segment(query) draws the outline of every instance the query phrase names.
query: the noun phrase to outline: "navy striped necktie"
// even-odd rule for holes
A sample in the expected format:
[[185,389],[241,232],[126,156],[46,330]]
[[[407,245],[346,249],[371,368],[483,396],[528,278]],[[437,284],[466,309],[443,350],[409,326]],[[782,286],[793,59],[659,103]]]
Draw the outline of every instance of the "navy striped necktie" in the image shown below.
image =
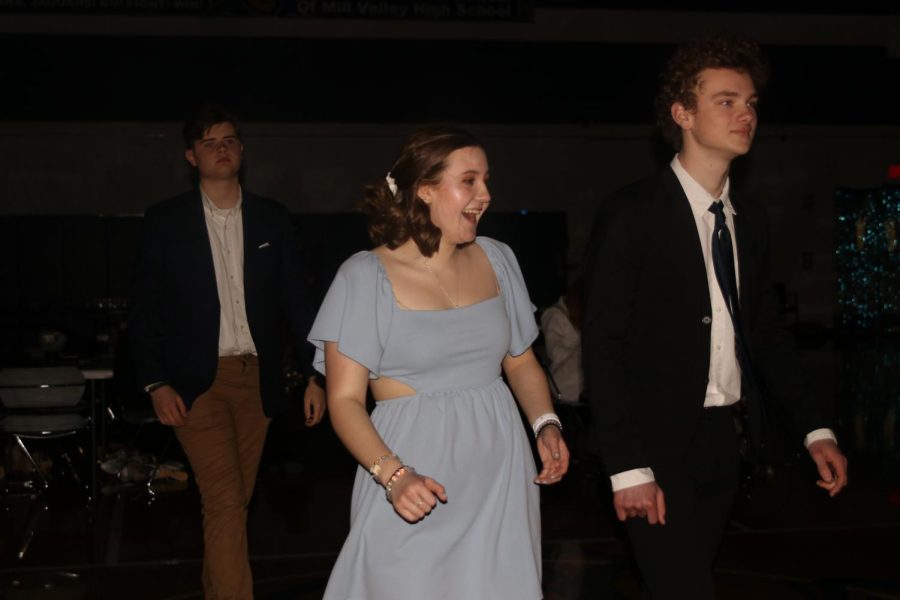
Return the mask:
[[717,281],[732,321],[735,337],[737,358],[742,371],[747,377],[753,378],[749,354],[742,329],[740,314],[739,297],[736,279],[734,253],[732,237],[727,225],[723,202],[717,200],[708,209],[715,215],[715,223],[712,234],[711,247],[712,260]]

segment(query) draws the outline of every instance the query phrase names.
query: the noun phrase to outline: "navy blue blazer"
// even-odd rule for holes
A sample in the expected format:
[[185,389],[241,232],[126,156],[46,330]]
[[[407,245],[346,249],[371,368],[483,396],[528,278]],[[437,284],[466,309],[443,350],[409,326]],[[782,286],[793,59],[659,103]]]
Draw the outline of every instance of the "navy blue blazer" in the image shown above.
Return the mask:
[[[217,371],[220,307],[212,255],[200,191],[193,190],[154,205],[146,210],[129,322],[129,334],[138,382],[141,387],[160,381],[168,382],[181,396],[188,408],[197,397],[211,387]],[[306,348],[305,336],[311,324],[312,314],[305,289],[298,244],[288,210],[279,203],[244,191],[242,203],[245,305],[251,333],[259,359],[261,397],[265,413],[271,417],[286,408],[283,379],[284,318],[290,323],[299,353]]]

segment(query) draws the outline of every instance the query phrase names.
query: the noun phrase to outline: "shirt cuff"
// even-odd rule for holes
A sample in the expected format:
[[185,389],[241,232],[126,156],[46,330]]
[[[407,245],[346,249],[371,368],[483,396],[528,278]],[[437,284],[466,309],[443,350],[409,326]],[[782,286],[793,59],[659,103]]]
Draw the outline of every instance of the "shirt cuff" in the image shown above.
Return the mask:
[[837,440],[836,436],[832,430],[828,428],[819,428],[807,434],[804,440],[804,446],[807,448],[814,442],[821,440],[830,439],[837,444]]
[[615,474],[610,477],[612,485],[613,492],[623,489],[652,482],[654,482],[655,478],[652,469],[648,468],[638,468]]
[[164,381],[158,381],[147,385],[143,387],[144,392],[148,394],[162,386],[168,384]]

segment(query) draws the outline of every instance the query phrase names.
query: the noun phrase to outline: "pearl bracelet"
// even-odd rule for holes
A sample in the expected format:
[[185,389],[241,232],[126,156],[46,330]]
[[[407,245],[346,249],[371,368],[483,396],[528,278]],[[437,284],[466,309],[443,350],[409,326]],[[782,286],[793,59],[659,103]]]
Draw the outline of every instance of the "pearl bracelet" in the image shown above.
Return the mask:
[[385,485],[385,492],[387,501],[392,504],[392,492],[394,484],[404,475],[411,473],[415,473],[415,471],[412,467],[405,465],[401,465],[392,475]]
[[562,431],[563,429],[560,419],[555,413],[545,413],[537,418],[532,424],[532,428],[536,438],[538,436],[543,428],[549,425],[554,425]]
[[386,454],[376,459],[368,469],[371,476],[377,480],[380,473],[382,469],[382,463],[393,458],[400,460],[396,454],[390,453],[392,454]]

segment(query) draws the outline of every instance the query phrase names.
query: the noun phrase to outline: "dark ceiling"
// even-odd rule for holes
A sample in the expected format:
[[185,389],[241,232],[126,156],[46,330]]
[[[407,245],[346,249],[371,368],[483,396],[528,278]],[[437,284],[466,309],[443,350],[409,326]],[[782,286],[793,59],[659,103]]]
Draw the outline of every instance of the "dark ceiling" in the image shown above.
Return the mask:
[[[375,40],[338,39],[37,35],[0,35],[1,74],[4,93],[0,95],[0,120],[84,120],[89,121],[180,120],[189,106],[209,100],[232,106],[245,120],[324,122],[418,122],[448,120],[467,122],[650,123],[657,74],[671,50],[672,45],[554,42]],[[773,68],[773,79],[762,100],[761,115],[764,122],[790,124],[900,124],[900,59],[890,58],[882,47],[764,46]]]
[[811,2],[783,1],[757,1],[750,4],[718,2],[680,1],[674,7],[672,2],[661,1],[657,2],[642,0],[612,2],[606,0],[532,0],[532,5],[537,8],[558,9],[634,10],[685,11],[731,13],[820,14],[861,14],[882,15],[897,14],[898,8],[890,2],[868,0],[840,3],[828,3],[820,2],[811,7]]

